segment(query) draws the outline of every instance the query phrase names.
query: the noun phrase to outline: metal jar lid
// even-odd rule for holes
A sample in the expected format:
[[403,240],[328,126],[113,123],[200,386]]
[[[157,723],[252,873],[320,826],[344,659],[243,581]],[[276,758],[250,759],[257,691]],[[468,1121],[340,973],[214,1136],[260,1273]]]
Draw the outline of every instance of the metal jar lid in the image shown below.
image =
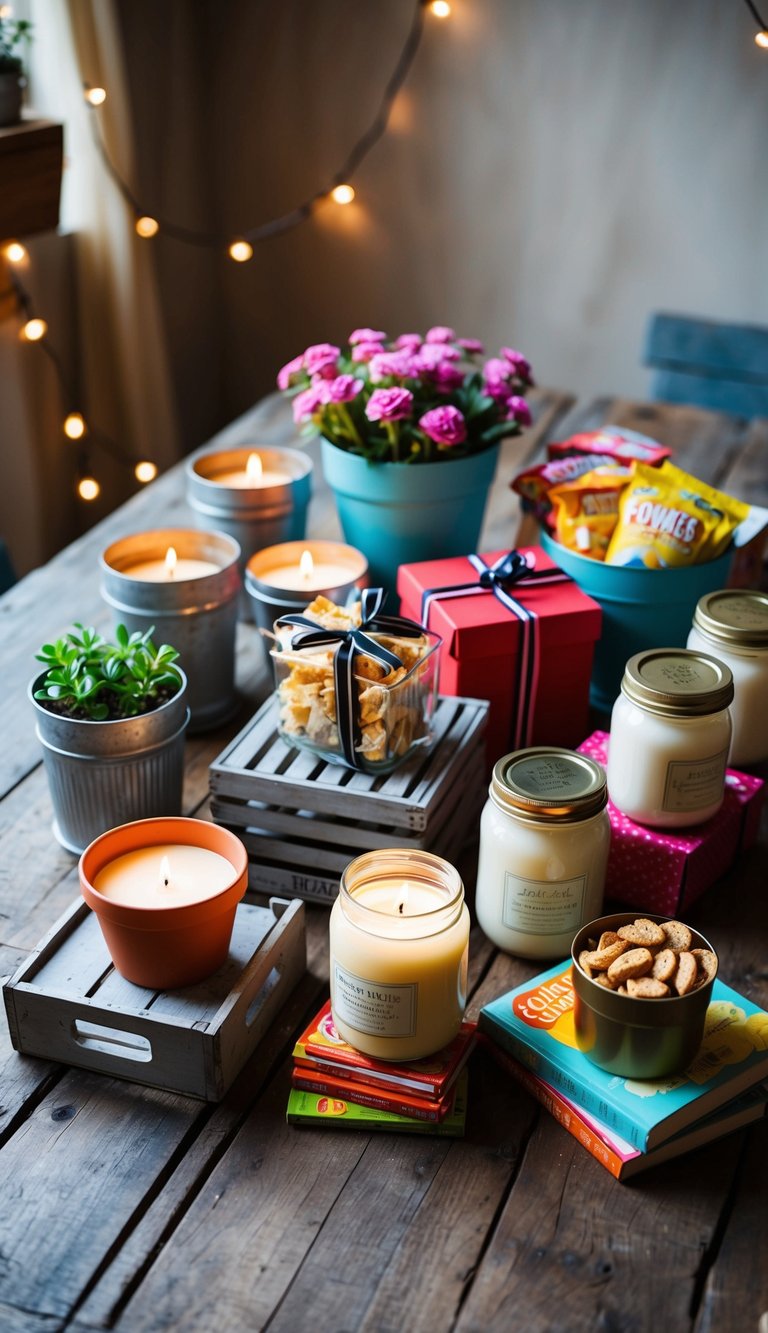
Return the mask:
[[723,710],[731,703],[734,693],[732,674],[727,666],[716,658],[694,650],[671,648],[659,648],[638,653],[627,662],[621,686],[622,693],[634,703],[654,714],[676,717],[685,717],[712,714]]
[[592,759],[568,749],[557,747],[532,747],[506,755],[495,763],[490,789],[490,797],[499,808],[524,820],[539,822],[572,822],[586,819],[600,812],[607,803],[606,777],[603,768]]
[[725,589],[706,594],[699,600],[694,615],[693,624],[700,632],[722,644],[738,648],[768,648],[768,594],[757,591],[734,589]]

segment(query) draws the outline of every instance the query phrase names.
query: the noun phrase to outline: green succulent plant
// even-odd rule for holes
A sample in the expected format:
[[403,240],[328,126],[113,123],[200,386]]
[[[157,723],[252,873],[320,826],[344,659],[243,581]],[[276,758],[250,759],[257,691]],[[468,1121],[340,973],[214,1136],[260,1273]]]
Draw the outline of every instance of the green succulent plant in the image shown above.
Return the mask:
[[144,632],[136,631],[130,634],[124,625],[117,625],[114,643],[108,641],[92,627],[76,622],[74,628],[52,644],[45,644],[35,656],[47,669],[42,684],[34,693],[34,699],[57,713],[91,721],[117,720],[151,711],[176,693],[182,684],[182,676],[175,664],[179,654],[171,645],[155,646],[151,637],[154,627]]

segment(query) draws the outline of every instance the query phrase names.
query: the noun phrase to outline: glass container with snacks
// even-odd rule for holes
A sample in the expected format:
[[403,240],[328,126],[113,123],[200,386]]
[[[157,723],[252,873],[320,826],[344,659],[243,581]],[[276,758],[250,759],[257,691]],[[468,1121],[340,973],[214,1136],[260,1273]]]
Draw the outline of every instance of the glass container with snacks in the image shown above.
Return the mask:
[[567,954],[575,931],[598,912],[602,904],[610,837],[605,774],[601,766],[587,757],[562,748],[544,747],[519,750],[500,759],[494,767],[488,801],[482,814],[476,900],[477,918],[486,935],[501,949],[522,957],[541,959]]
[[361,601],[343,609],[321,595],[315,598],[301,615],[283,617],[274,623],[276,645],[271,652],[276,677],[279,733],[288,744],[312,752],[329,761],[376,775],[390,772],[417,748],[431,742],[430,724],[437,694],[440,636],[402,617],[380,615],[381,589],[364,590]]
[[731,737],[730,707],[734,691],[732,675],[727,665],[711,655],[692,650],[659,648],[638,653],[627,662],[620,693],[613,707],[607,772],[609,797],[619,810],[639,823],[661,828],[682,828],[701,823],[716,813],[724,798],[725,772]]
[[730,709],[733,731],[728,762],[737,767],[768,760],[768,593],[736,589],[725,589],[707,594],[698,601],[687,643],[688,648],[710,653],[728,666],[733,676],[734,696]]
[[[576,935],[571,947],[574,1000],[574,1031],[577,1048],[598,1067],[610,1073],[632,1079],[657,1080],[690,1069],[689,1077],[704,1082],[711,1072],[711,1054],[702,1043],[709,1004],[718,967],[717,955],[704,936],[680,921],[654,915],[634,919],[627,911],[588,922]],[[701,1048],[696,1067],[691,1065]]]

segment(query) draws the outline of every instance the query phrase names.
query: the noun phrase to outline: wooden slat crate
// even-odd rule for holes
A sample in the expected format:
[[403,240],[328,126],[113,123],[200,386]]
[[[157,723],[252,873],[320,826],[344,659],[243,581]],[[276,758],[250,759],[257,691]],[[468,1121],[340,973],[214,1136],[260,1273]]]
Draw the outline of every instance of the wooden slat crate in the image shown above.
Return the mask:
[[430,750],[418,750],[391,774],[378,776],[356,772],[287,745],[277,733],[276,703],[270,699],[210,767],[211,809],[214,819],[239,835],[249,851],[249,889],[259,893],[283,893],[328,903],[336,897],[341,871],[355,855],[380,847],[404,847],[429,850],[451,859],[475,829],[487,792],[484,734],[488,709],[486,701],[458,698],[439,698],[433,721],[435,741]]
[[267,1030],[286,997],[304,974],[306,965],[304,904],[273,897],[268,907],[239,904],[227,961],[214,975],[192,987],[158,993],[129,983],[114,969],[95,916],[81,899],[76,900],[2,989],[13,1046],[18,1051],[210,1101],[220,1100]]

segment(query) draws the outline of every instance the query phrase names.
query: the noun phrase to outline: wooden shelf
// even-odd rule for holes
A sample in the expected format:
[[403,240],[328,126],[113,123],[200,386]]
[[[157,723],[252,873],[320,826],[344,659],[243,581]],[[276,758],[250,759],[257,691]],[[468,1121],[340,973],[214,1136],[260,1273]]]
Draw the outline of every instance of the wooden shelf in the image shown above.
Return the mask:
[[0,128],[0,241],[55,229],[58,225],[63,153],[63,125],[46,120],[23,120],[14,125]]

